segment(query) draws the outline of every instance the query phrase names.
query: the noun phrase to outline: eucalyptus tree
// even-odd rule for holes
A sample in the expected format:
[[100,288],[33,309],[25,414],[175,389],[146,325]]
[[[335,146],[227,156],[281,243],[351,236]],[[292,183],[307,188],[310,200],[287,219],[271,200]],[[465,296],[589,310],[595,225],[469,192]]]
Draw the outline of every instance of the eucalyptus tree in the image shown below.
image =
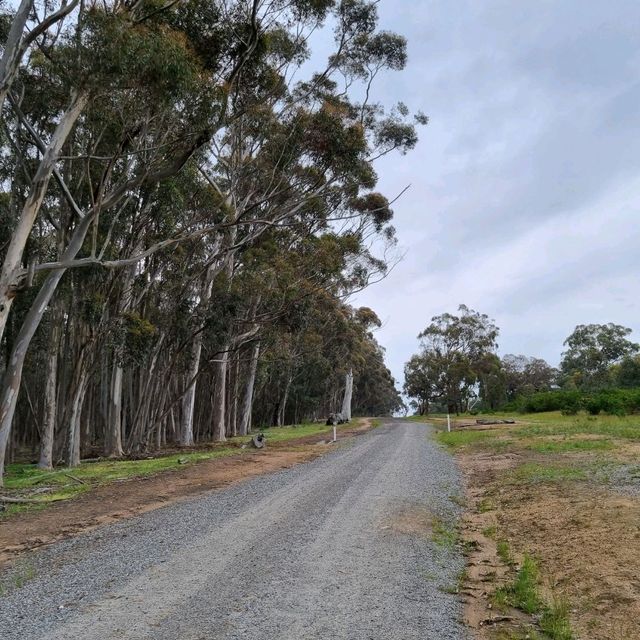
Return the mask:
[[593,389],[608,386],[612,382],[610,372],[612,365],[620,363],[624,358],[637,354],[640,349],[640,345],[629,339],[632,329],[612,323],[600,324],[578,325],[564,343],[567,348],[563,353],[560,368],[566,383],[586,389]]
[[468,308],[464,305],[460,305],[458,315],[446,313],[433,317],[432,321],[418,337],[421,342],[421,350],[407,365],[406,371],[411,374],[405,389],[411,396],[423,402],[437,399],[445,404],[450,412],[458,412],[467,408],[469,400],[475,393],[489,362],[495,362],[494,354],[497,347],[496,340],[500,330],[488,316]]

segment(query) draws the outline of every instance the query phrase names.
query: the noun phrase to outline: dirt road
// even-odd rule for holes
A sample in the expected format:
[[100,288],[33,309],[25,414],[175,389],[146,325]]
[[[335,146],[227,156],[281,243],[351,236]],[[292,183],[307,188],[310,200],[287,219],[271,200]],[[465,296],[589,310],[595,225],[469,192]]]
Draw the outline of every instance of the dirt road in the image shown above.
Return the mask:
[[466,635],[459,621],[463,612],[453,592],[464,563],[455,547],[451,526],[458,514],[459,477],[452,459],[428,438],[428,426],[396,422],[338,446],[335,452],[306,464],[264,476],[96,530],[29,555],[2,578],[6,593],[0,597],[0,637],[4,639],[91,640],[202,640],[223,639],[278,640],[335,639],[363,640],[464,639]]

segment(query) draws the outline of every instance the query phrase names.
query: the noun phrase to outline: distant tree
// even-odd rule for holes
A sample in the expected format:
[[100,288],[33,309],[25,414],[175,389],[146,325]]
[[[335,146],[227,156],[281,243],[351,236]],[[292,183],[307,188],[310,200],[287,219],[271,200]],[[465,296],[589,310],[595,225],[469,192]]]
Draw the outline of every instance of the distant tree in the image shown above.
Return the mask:
[[497,410],[505,401],[506,397],[506,378],[500,358],[494,353],[487,353],[478,363],[475,368],[478,378],[479,390],[479,396],[485,409]]
[[529,395],[533,393],[550,390],[558,376],[558,370],[552,367],[543,359],[521,355],[506,354],[502,359],[502,368],[504,373],[507,399],[512,400],[521,395]]
[[420,416],[429,413],[429,407],[431,402],[439,397],[439,393],[435,381],[435,377],[429,369],[429,359],[423,354],[415,354],[411,358],[405,365],[404,370],[405,381],[403,387],[404,393],[409,397],[413,399],[412,405]]
[[640,387],[640,356],[626,356],[618,365],[614,365],[612,372],[614,380],[616,386],[626,388],[633,388]]
[[638,352],[640,345],[629,340],[632,329],[611,323],[604,325],[598,324],[578,325],[564,343],[567,349],[563,354],[561,366],[565,386],[575,386],[584,389],[593,389],[600,388],[610,385],[612,381],[610,370],[611,366]]
[[431,324],[418,336],[421,341],[421,352],[408,363],[409,367],[411,390],[408,394],[416,393],[420,375],[423,379],[422,398],[436,399],[445,404],[450,412],[466,411],[470,399],[476,394],[482,373],[488,370],[489,355],[494,354],[497,347],[496,340],[499,330],[492,320],[486,315],[460,305],[458,315],[446,313],[432,318]]

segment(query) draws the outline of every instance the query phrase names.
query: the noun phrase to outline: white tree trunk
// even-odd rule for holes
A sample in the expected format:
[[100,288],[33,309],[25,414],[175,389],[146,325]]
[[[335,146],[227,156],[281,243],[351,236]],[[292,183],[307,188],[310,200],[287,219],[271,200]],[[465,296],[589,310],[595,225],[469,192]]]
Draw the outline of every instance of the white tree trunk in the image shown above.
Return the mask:
[[62,331],[60,324],[61,318],[56,308],[56,312],[52,314],[52,326],[47,353],[47,365],[45,391],[43,424],[40,447],[40,456],[38,467],[42,469],[49,470],[53,468],[53,449],[57,412],[58,362],[58,356]]
[[[191,446],[194,444],[193,425],[193,421],[197,382],[197,378],[199,373],[203,340],[203,334],[202,327],[200,327],[193,340],[191,352],[191,359],[187,376],[187,384],[190,385],[182,399],[182,414],[181,418],[180,443],[183,446]],[[200,295],[199,309],[205,307],[209,302],[211,298],[214,279],[219,270],[212,265],[208,270]]]
[[117,359],[116,354],[111,379],[107,427],[105,435],[105,456],[113,458],[118,458],[124,455],[122,444],[122,392],[123,370]]
[[8,246],[0,272],[0,341],[2,338],[15,293],[18,273],[21,267],[25,247],[46,193],[49,182],[62,148],[76,121],[87,103],[87,95],[74,93],[68,109],[63,115],[54,132],[41,160],[29,193]]
[[0,61],[0,113],[2,112],[8,92],[15,77],[20,63],[21,53],[21,41],[31,8],[33,4],[33,0],[22,0],[18,9],[13,19]]
[[68,428],[67,456],[66,458],[67,466],[72,467],[79,466],[80,462],[81,419],[88,380],[88,372],[83,362],[79,362],[80,371],[75,390],[73,396]]
[[353,385],[353,373],[351,369],[345,376],[345,392],[343,400],[342,409],[341,413],[344,420],[351,421],[351,408]]
[[220,356],[214,367],[216,379],[213,406],[213,437],[214,441],[226,441],[226,391],[228,360],[228,349],[225,345],[224,352]]
[[251,423],[253,399],[254,390],[260,351],[260,343],[256,342],[254,346],[250,364],[250,369],[244,396],[239,427],[239,436],[247,435],[251,430]]

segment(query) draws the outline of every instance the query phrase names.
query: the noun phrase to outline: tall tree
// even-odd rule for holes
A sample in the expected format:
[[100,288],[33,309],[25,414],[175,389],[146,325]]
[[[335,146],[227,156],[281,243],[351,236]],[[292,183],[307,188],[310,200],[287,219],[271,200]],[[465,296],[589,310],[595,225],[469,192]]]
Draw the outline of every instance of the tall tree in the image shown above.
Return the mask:
[[583,389],[594,389],[611,385],[610,367],[626,357],[637,353],[640,349],[640,345],[631,341],[628,337],[633,331],[629,328],[612,323],[600,324],[578,325],[564,343],[567,350],[563,352],[560,366],[564,379],[565,384],[576,386]]
[[[407,389],[420,395],[413,395],[424,404],[424,398],[437,399],[446,404],[448,411],[453,413],[466,410],[470,399],[478,393],[477,387],[480,380],[480,376],[490,357],[497,348],[496,340],[499,332],[498,328],[488,316],[470,309],[463,304],[458,309],[459,315],[447,313],[432,318],[432,322],[418,337],[421,342],[421,350],[416,359],[412,359],[407,367],[410,374],[410,385]],[[420,392],[414,384],[419,382],[421,377],[425,386]]]

